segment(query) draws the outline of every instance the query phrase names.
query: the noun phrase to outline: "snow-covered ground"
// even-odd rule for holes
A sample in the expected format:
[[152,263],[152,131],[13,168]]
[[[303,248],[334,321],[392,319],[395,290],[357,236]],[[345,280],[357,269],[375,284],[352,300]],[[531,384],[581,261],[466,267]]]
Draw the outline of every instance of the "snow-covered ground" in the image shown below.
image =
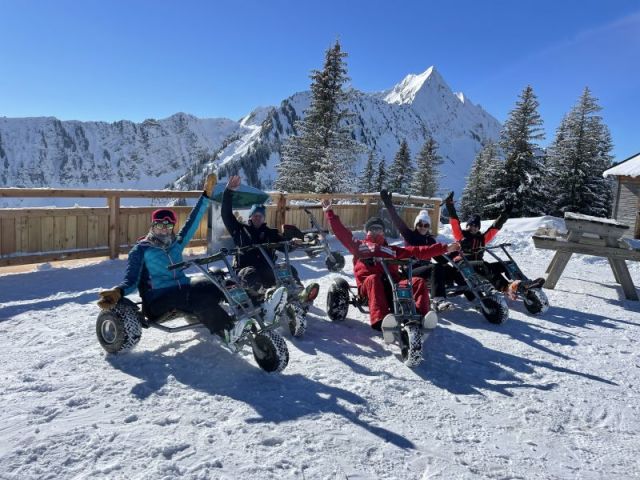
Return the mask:
[[[295,263],[305,280],[321,282],[321,292],[304,339],[288,339],[290,363],[282,375],[261,372],[248,350],[236,356],[224,351],[205,330],[170,335],[145,329],[140,344],[126,355],[107,356],[97,342],[94,330],[97,290],[118,283],[125,269],[125,260],[83,264],[69,268],[40,267],[30,272],[0,276],[0,351],[2,355],[0,407],[0,478],[5,479],[213,479],[283,479],[430,479],[434,478],[609,479],[640,478],[637,435],[640,424],[640,303],[625,300],[605,259],[574,255],[555,290],[546,290],[552,306],[541,318],[528,315],[521,302],[510,302],[511,318],[505,325],[491,325],[462,298],[456,298],[457,310],[442,315],[438,327],[425,343],[426,361],[416,370],[407,369],[369,326],[366,317],[351,309],[347,321],[335,325],[324,317],[324,299],[330,280],[321,260],[298,257]],[[540,223],[559,223],[545,218],[509,220],[496,241],[512,241],[516,259],[530,277],[542,276],[553,253],[535,249],[529,237]],[[634,282],[640,285],[640,265],[629,266]],[[351,278],[351,263],[348,257],[346,277]]]

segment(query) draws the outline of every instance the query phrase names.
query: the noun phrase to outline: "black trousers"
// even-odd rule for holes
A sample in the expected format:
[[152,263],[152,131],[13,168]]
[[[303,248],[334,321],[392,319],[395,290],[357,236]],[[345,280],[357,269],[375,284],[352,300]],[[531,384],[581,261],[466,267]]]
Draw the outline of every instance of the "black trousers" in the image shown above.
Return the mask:
[[459,284],[460,280],[464,286],[464,280],[456,269],[448,264],[432,263],[427,263],[423,264],[420,264],[413,269],[413,276],[420,277],[430,282],[430,292],[431,298],[438,297],[446,297],[446,286],[455,282]]
[[207,327],[212,334],[224,335],[224,329],[230,329],[233,325],[232,319],[219,304],[224,298],[222,292],[209,280],[205,276],[191,277],[191,283],[180,287],[170,288],[147,292],[143,297],[143,308],[146,315],[153,321],[168,312],[176,310],[194,315]]

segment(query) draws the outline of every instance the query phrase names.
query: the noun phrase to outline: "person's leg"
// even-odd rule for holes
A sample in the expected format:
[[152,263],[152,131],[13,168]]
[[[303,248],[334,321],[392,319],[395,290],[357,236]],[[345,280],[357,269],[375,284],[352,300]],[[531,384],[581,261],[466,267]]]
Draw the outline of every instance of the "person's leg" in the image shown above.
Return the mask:
[[155,321],[168,312],[175,310],[182,310],[187,303],[188,289],[180,289],[172,287],[150,292],[143,296],[143,312],[151,321]]
[[489,262],[484,262],[484,270],[488,279],[498,291],[505,291],[509,284],[509,281],[501,274],[506,273],[506,269],[501,263],[497,262],[487,263]]
[[185,311],[196,315],[199,319],[209,330],[213,334],[217,334],[224,337],[224,330],[229,329],[233,327],[233,322],[231,318],[220,304],[224,297],[221,291],[205,277],[197,277],[192,279],[188,289],[189,292]]
[[381,277],[375,275],[367,276],[359,289],[360,295],[367,298],[369,307],[370,317],[370,324],[372,328],[379,330],[381,329],[381,323],[383,319],[389,312],[389,304],[386,297],[385,291]]
[[[429,291],[426,283],[423,278],[417,277],[419,278],[413,278],[412,288],[413,296],[416,306],[417,312],[423,315],[429,312],[430,306]],[[400,285],[407,285],[407,280],[402,280]]]

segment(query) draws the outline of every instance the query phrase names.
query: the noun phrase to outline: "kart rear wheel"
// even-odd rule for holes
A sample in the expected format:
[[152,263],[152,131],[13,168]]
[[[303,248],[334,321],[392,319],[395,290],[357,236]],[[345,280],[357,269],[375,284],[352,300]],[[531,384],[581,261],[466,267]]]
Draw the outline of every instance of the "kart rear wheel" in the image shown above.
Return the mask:
[[332,272],[336,272],[340,271],[344,268],[345,264],[345,258],[341,253],[337,252],[331,252],[331,256],[327,256],[326,261],[325,259],[325,264],[328,270]]
[[544,314],[548,310],[549,306],[549,302],[547,297],[545,293],[540,289],[529,289],[524,296],[524,304],[526,309],[532,314]]
[[142,332],[141,328],[140,313],[135,305],[131,302],[121,301],[110,310],[102,310],[98,316],[96,322],[96,334],[101,345],[107,353],[117,353],[129,350],[135,346],[140,340]]
[[252,342],[252,346],[253,354],[257,364],[265,371],[271,373],[275,373],[283,371],[288,364],[289,358],[289,354],[287,346],[283,337],[277,332],[273,330],[267,330],[256,334]]
[[400,332],[400,339],[401,357],[404,364],[411,368],[418,366],[422,361],[422,333],[419,326],[411,324],[412,325],[405,325]]
[[343,321],[347,316],[349,305],[349,286],[346,280],[340,277],[335,277],[327,294],[327,309],[326,309],[328,317],[333,321]]
[[509,316],[509,308],[503,296],[497,294],[482,299],[481,301],[483,305],[480,309],[482,313],[489,322],[495,324],[502,324],[506,322]]

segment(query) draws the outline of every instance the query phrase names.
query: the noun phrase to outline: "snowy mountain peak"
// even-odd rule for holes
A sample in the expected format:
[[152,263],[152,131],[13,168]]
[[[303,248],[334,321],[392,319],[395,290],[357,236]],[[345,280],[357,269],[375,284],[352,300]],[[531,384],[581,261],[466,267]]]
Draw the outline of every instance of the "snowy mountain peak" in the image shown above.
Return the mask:
[[427,90],[434,91],[444,89],[450,92],[450,90],[446,83],[434,66],[432,66],[420,74],[409,74],[399,83],[390,90],[386,92],[383,98],[386,102],[394,104],[411,104]]

